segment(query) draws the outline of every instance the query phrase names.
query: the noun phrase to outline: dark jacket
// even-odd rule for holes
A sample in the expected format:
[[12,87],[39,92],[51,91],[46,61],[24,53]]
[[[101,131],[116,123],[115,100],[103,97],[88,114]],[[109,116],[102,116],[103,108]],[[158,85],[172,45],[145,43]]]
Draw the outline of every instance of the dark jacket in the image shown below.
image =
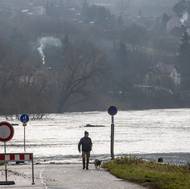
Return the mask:
[[86,152],[90,152],[92,149],[92,143],[91,138],[87,137],[82,137],[84,138],[81,138],[78,144],[78,149],[80,152],[81,146],[82,144],[82,151]]

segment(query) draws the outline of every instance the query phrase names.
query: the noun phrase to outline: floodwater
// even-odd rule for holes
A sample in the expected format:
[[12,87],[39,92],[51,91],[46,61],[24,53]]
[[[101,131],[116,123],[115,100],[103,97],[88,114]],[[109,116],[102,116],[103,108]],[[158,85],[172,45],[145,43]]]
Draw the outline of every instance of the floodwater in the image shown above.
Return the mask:
[[[161,153],[190,153],[190,109],[165,109],[159,110],[128,111],[119,111],[115,117],[114,115],[115,123],[115,141],[114,148],[115,154],[130,154]],[[101,155],[106,157],[110,152],[110,148],[111,118],[107,112],[82,112],[78,113],[49,114],[45,120],[36,120],[30,121],[26,127],[26,152],[34,152],[35,157],[42,158],[48,157],[49,158],[67,158],[76,157],[79,155],[77,145],[85,130],[89,131],[93,144],[93,148],[92,155]],[[14,126],[15,133],[13,139],[7,143],[7,152],[24,152],[23,143],[24,128],[19,121],[12,121],[15,123],[19,123],[19,126]],[[102,125],[105,127],[83,127],[87,124],[98,125]],[[0,153],[4,153],[3,143],[0,143]],[[2,116],[0,120],[4,120]]]

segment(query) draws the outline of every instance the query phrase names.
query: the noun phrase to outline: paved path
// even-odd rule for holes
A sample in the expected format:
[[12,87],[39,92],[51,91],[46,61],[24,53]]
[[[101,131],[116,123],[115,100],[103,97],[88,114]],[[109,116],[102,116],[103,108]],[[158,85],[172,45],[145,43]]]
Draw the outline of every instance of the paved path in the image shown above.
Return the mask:
[[[30,166],[26,165],[10,166],[8,167],[9,171],[8,176],[9,180],[14,180],[17,185],[9,186],[0,186],[0,188],[7,189],[33,189],[31,188],[38,189],[144,189],[144,187],[124,181],[113,176],[104,170],[103,169],[97,170],[91,165],[90,169],[86,171],[81,169],[81,165],[76,164],[62,165],[49,164],[47,165],[35,165],[35,185],[31,185],[32,180],[31,177],[31,173]],[[4,179],[3,167],[0,167],[0,180]]]

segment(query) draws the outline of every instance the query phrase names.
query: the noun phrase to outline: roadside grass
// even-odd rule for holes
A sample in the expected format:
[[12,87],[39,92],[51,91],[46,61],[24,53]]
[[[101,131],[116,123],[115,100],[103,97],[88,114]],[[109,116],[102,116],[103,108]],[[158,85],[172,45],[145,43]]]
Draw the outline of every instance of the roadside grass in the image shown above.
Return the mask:
[[156,162],[144,161],[131,156],[132,157],[121,157],[103,164],[103,167],[111,173],[119,178],[126,180],[146,186],[152,189],[190,189],[190,167],[189,165],[185,166],[181,166],[157,163]]

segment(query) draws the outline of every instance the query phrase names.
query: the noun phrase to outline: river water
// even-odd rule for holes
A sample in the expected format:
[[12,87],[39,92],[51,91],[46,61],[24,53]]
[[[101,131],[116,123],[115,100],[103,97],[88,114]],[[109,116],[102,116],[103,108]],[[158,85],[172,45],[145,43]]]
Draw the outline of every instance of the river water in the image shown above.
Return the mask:
[[[190,153],[190,109],[165,109],[159,110],[128,111],[119,111],[115,118],[115,154],[134,154],[167,153]],[[107,157],[110,152],[110,127],[111,117],[105,112],[79,112],[81,113],[47,114],[47,119],[30,121],[26,127],[26,152],[33,152],[37,158],[48,158],[61,159],[75,157],[79,155],[77,147],[78,141],[82,137],[85,130],[89,131],[91,137],[93,142],[93,148],[92,155],[98,155]],[[7,152],[23,152],[23,134],[24,130],[22,124],[18,121],[14,121],[14,123],[19,123],[19,125],[14,127],[15,133],[13,139],[7,143]],[[105,127],[83,127],[87,124],[98,125],[102,125]],[[2,142],[0,148],[0,153],[4,152]]]

